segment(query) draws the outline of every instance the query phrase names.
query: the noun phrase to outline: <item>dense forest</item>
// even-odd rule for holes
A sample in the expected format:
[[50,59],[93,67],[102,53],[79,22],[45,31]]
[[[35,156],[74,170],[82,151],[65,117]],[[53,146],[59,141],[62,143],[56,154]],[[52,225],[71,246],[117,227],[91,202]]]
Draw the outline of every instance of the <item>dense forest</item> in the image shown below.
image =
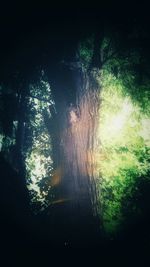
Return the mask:
[[148,13],[140,6],[134,8],[126,6],[123,12],[118,12],[115,5],[102,5],[98,8],[82,7],[78,8],[52,7],[38,5],[28,8],[15,5],[2,14],[0,21],[1,46],[0,53],[1,60],[0,67],[0,200],[2,242],[7,251],[13,247],[35,249],[39,251],[51,248],[92,248],[110,251],[121,245],[122,249],[134,247],[136,253],[143,251],[147,254],[150,246],[150,209],[149,205],[150,197],[150,53],[150,33]]

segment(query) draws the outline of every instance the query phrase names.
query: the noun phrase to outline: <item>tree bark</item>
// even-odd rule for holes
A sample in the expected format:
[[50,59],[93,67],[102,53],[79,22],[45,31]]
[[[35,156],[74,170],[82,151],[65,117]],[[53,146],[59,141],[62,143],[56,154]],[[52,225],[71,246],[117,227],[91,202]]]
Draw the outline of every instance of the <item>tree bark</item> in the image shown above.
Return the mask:
[[[54,137],[52,141],[55,155],[54,160],[54,164],[55,168],[61,170],[59,173],[60,177],[59,192],[59,197],[70,201],[84,213],[88,213],[92,214],[94,208],[96,210],[97,195],[95,182],[94,163],[94,151],[96,130],[99,106],[99,87],[95,77],[95,72],[91,71],[88,74],[86,71],[79,69],[74,72],[75,78],[74,76],[76,95],[76,101],[72,101],[72,103],[66,103],[64,94],[64,96],[61,103],[59,97],[55,97],[55,101],[57,113],[57,118],[55,117],[53,125],[56,127],[58,132],[54,134]],[[62,84],[62,88],[67,88],[67,81],[66,84]],[[59,90],[61,90],[59,86]]]

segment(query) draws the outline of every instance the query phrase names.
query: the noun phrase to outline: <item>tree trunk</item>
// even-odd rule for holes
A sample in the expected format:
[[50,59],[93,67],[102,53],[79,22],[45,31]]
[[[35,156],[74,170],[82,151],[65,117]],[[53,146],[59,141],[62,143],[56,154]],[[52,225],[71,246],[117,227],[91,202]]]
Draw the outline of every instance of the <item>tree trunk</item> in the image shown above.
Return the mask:
[[83,213],[92,214],[94,208],[96,212],[97,198],[94,168],[94,155],[95,139],[99,105],[99,87],[94,76],[96,74],[91,71],[87,73],[81,69],[75,72],[76,88],[76,101],[71,101],[75,104],[71,103],[67,105],[64,98],[61,103],[59,98],[55,98],[56,108],[58,112],[57,115],[57,120],[55,117],[55,124],[57,124],[57,134],[53,140],[53,149],[57,151],[57,155],[54,159],[54,165],[59,172],[60,177],[59,182],[59,197],[65,201],[69,201]]

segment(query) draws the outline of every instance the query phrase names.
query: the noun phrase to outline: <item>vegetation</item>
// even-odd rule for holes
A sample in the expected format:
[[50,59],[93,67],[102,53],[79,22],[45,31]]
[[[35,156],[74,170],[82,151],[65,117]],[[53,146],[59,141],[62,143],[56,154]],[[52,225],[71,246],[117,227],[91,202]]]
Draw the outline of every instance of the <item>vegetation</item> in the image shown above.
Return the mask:
[[[142,213],[137,201],[138,200],[133,197],[138,190],[140,195],[140,185],[142,179],[145,183],[149,183],[150,153],[150,137],[149,133],[150,117],[150,113],[149,115],[146,109],[144,112],[140,102],[134,100],[128,92],[128,88],[123,85],[121,79],[117,78],[106,70],[103,70],[101,78],[102,87],[101,94],[101,103],[98,136],[100,139],[100,144],[99,153],[97,157],[98,167],[100,175],[100,179],[98,182],[98,187],[100,187],[100,194],[99,198],[101,203],[101,210],[103,219],[104,227],[107,233],[115,234],[124,224],[126,220],[130,220],[128,216],[124,210],[131,209],[129,215],[133,217]],[[149,99],[145,97],[145,105],[148,107]],[[138,198],[138,194],[136,194],[136,198]]]
[[33,207],[32,207],[34,212],[37,212],[48,205],[47,200],[47,196],[51,188],[50,183],[50,178],[51,180],[53,166],[52,155],[51,137],[49,134],[43,118],[43,112],[47,112],[50,118],[51,114],[49,108],[50,106],[54,106],[54,103],[52,99],[50,86],[48,82],[42,75],[39,82],[33,85],[32,83],[30,86],[30,95],[28,99],[28,108],[29,116],[28,123],[27,127],[28,133],[27,137],[30,144],[27,149],[25,162],[27,175],[26,173],[28,189],[30,193],[31,200]]

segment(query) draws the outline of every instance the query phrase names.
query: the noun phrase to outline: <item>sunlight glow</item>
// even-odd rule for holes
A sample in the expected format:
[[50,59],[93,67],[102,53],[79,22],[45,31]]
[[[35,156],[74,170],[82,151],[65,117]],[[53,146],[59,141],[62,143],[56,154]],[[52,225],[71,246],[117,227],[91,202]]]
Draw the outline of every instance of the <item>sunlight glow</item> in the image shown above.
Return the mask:
[[137,124],[137,122],[134,118],[134,113],[138,112],[138,111],[137,107],[133,105],[130,99],[126,97],[121,99],[116,97],[116,103],[119,103],[117,108],[117,112],[115,109],[115,103],[113,103],[112,110],[108,110],[110,109],[104,106],[102,106],[100,113],[100,119],[98,131],[98,135],[103,143],[117,143],[121,139],[119,138],[124,138],[124,135],[126,131],[126,127],[130,125],[132,127]]
[[110,126],[112,130],[116,133],[121,130],[129,117],[130,116],[133,109],[133,107],[131,103],[126,99],[125,99],[123,103],[122,109],[117,115],[113,117],[111,122],[111,126]]

